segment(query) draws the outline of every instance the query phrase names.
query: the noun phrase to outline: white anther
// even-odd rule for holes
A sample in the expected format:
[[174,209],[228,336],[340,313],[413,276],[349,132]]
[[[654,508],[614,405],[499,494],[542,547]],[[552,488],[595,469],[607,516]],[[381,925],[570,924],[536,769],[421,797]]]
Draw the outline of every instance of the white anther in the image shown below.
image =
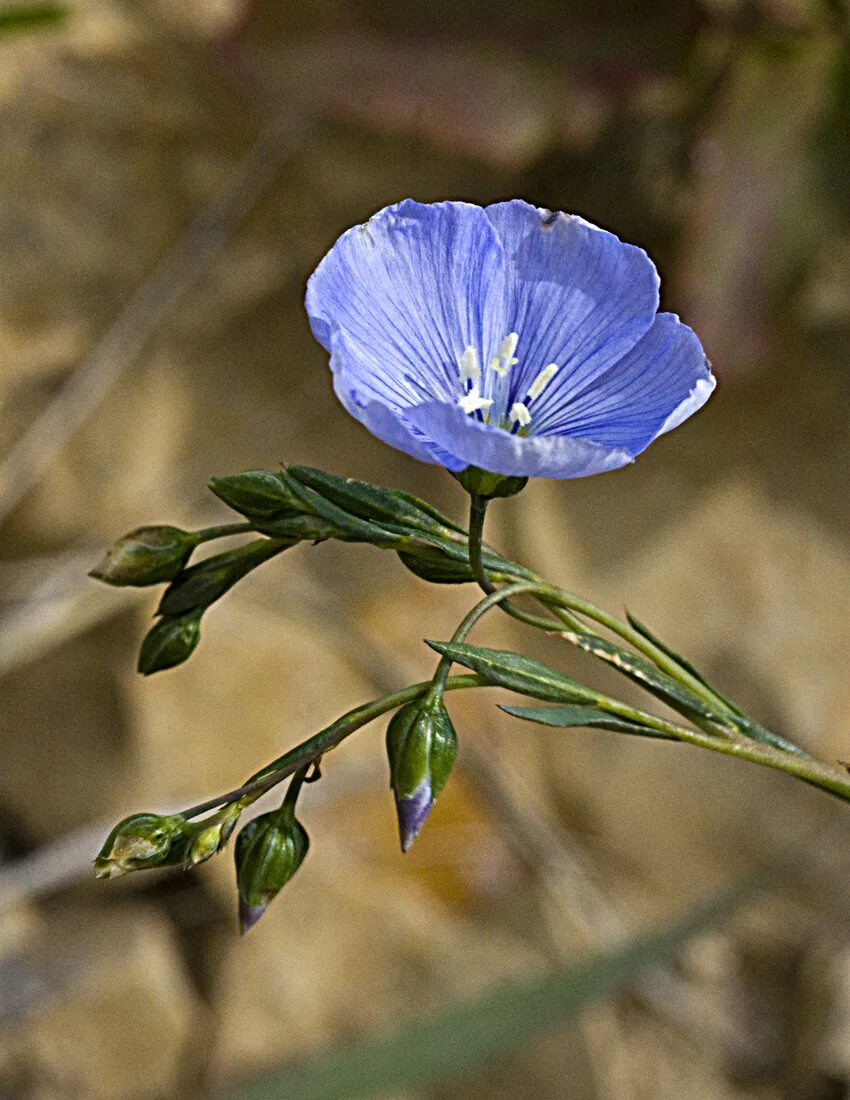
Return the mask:
[[494,400],[481,397],[480,392],[476,386],[469,393],[461,397],[458,402],[463,411],[468,415],[472,414],[480,410],[488,410],[492,405]]
[[544,367],[536,377],[529,388],[527,397],[532,400],[540,396],[543,392],[559,369],[558,364],[552,363]]
[[512,423],[519,423],[520,427],[526,427],[531,423],[532,417],[530,412],[526,406],[521,402],[515,402],[511,407],[509,414],[509,418]]
[[474,385],[478,383],[481,373],[480,367],[478,361],[478,353],[474,347],[468,346],[459,358],[460,376],[461,381],[464,386],[471,381]]
[[514,357],[519,337],[517,333],[510,333],[503,340],[496,355],[491,358],[489,364],[491,369],[503,377],[507,374],[508,370],[518,362],[518,359]]
[[517,333],[512,332],[505,337],[501,345],[498,353],[500,357],[509,360],[512,358],[517,348],[519,337]]

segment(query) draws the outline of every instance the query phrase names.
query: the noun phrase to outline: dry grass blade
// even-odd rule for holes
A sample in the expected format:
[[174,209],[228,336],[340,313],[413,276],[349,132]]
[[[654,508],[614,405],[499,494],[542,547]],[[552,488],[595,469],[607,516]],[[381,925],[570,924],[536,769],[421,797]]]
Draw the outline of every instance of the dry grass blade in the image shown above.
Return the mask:
[[121,376],[142,353],[159,327],[194,287],[271,182],[300,145],[308,127],[305,119],[288,117],[263,132],[208,208],[199,213],[148,279],[142,283],[92,351],[11,450],[0,467],[0,523],[4,520],[34,485],[57,453],[96,409]]

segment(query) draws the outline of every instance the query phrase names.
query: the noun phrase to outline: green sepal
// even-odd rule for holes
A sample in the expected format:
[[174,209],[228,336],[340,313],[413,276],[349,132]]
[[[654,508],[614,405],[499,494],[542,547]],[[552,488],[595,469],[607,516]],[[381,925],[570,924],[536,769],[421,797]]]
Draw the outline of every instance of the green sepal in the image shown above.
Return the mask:
[[112,586],[147,586],[171,581],[181,570],[199,541],[195,534],[170,525],[150,525],[133,530],[115,542],[96,566],[90,570],[88,575]]
[[377,486],[367,482],[332,475],[315,468],[302,466],[288,466],[287,471],[292,477],[351,514],[363,519],[393,523],[407,528],[443,535],[451,532],[465,534],[463,529],[430,505],[403,491]]
[[207,608],[253,569],[291,546],[293,542],[263,538],[251,542],[235,549],[211,556],[186,570],[173,580],[163,595],[157,610],[157,614],[173,617],[182,615],[189,610]]
[[457,735],[441,696],[414,700],[397,711],[388,725],[386,743],[390,769],[391,786],[398,799],[411,798],[425,782],[433,799],[443,790],[453,768],[457,754]]
[[200,621],[204,609],[197,609],[175,618],[167,616],[159,619],[143,639],[138,660],[138,671],[145,676],[177,666],[187,660],[197,646],[200,639]]
[[560,728],[577,727],[599,728],[621,733],[673,741],[678,739],[637,722],[633,722],[589,706],[571,705],[536,707],[522,707],[501,705],[500,709],[515,717],[547,726]]
[[284,474],[263,470],[250,470],[235,474],[210,478],[208,486],[214,494],[236,511],[250,519],[268,517],[287,510],[300,511],[299,501],[292,497]]
[[459,472],[451,472],[453,476],[470,495],[488,499],[508,497],[514,495],[522,490],[528,482],[528,477],[513,477],[493,473],[474,466],[469,466]]
[[426,644],[439,653],[483,676],[491,683],[531,697],[553,702],[597,703],[602,697],[590,689],[537,661],[514,652],[475,646],[464,643],[446,643],[428,640]]

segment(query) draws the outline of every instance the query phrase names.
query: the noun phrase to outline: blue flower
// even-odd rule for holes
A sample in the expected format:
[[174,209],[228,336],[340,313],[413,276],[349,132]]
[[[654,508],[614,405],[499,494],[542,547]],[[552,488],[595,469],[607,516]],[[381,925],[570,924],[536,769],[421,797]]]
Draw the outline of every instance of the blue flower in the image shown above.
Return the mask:
[[660,278],[645,252],[577,216],[540,210],[519,199],[483,207],[461,202],[419,203],[407,200],[386,208],[341,236],[308,281],[306,305],[315,337],[330,352],[335,391],[346,409],[381,440],[419,459],[458,471],[470,466],[509,476],[578,477],[614,469],[629,463],[659,435],[674,428],[702,406],[716,385],[697,336],[672,313],[658,313]]

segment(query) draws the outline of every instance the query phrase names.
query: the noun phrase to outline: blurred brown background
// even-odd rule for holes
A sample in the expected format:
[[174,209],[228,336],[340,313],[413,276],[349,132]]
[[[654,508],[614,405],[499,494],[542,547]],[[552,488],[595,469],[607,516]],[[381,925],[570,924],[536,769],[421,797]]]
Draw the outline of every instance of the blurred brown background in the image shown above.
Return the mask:
[[[202,486],[209,475],[292,460],[408,488],[461,517],[463,496],[447,474],[390,451],[348,418],[332,397],[324,352],[311,340],[302,305],[305,278],[339,232],[397,198],[525,199],[579,213],[648,249],[664,275],[664,301],[699,332],[722,384],[706,410],[623,472],[576,482],[540,483],[492,510],[491,541],[617,612],[624,603],[764,721],[831,761],[850,759],[850,430],[850,178],[850,65],[841,0],[434,0],[426,6],[400,0],[75,0],[62,20],[0,33],[0,1098],[31,1100],[151,1100],[218,1095],[344,1044],[369,1041],[515,980],[529,981],[675,918],[789,850],[797,863],[749,904],[617,995],[440,1085],[380,1092],[395,1099],[529,1096],[578,1100],[835,1100],[850,1096],[850,819],[847,808],[784,777],[687,749],[511,723],[488,699],[454,699],[462,762],[412,854],[399,856],[379,727],[361,732],[328,760],[323,782],[307,791],[303,817],[314,843],[304,868],[246,940],[236,936],[231,855],[199,869],[95,883],[88,863],[113,819],[140,808],[174,809],[221,791],[353,705],[433,669],[421,637],[445,638],[474,597],[470,589],[431,589],[374,549],[302,546],[252,576],[209,614],[200,651],[182,668],[142,682],[133,664],[155,597],[101,589],[84,574],[111,539],[144,521],[199,526],[226,515]],[[598,670],[492,619],[479,635],[493,644],[524,644],[599,684]],[[355,1095],[344,1078],[316,1097]]]

